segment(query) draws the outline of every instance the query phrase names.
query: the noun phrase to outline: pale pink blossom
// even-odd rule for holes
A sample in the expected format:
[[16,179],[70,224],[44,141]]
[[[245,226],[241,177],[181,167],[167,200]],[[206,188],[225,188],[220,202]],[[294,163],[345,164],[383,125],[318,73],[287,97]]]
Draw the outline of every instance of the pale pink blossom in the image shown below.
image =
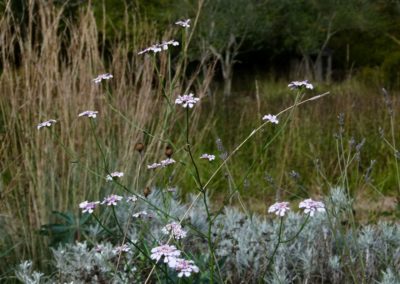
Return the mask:
[[315,201],[311,199],[307,199],[299,203],[299,208],[304,208],[304,213],[306,214],[310,214],[310,216],[313,216],[315,212],[326,212],[324,203],[319,201]]
[[304,88],[308,89],[313,90],[314,86],[310,83],[309,84],[308,80],[303,80],[305,81],[294,81],[288,84],[288,87],[293,90],[296,89],[300,89]]
[[137,201],[138,200],[137,196],[133,195],[128,197],[127,198],[127,202],[129,202],[133,203]]
[[269,207],[268,212],[269,213],[273,213],[281,217],[283,217],[286,213],[286,212],[290,211],[289,202],[277,202]]
[[112,181],[113,179],[120,178],[124,176],[124,173],[122,172],[113,172],[106,176],[106,180],[108,181]]
[[162,228],[162,232],[166,235],[170,235],[170,234],[176,239],[181,239],[186,237],[187,233],[187,232],[183,230],[181,225],[179,223],[173,222],[169,224],[168,224]]
[[94,83],[98,84],[103,80],[108,80],[114,77],[113,76],[113,75],[109,73],[104,73],[106,74],[101,74],[97,76],[97,77],[92,80]]
[[192,272],[193,273],[198,273],[200,269],[196,266],[192,260],[187,260],[180,258],[173,258],[175,259],[171,259],[168,263],[169,267],[170,267],[174,269],[178,272],[178,277],[180,278],[184,276],[186,277],[190,277]]
[[164,263],[168,263],[170,262],[174,263],[176,258],[180,256],[181,252],[176,247],[172,245],[165,244],[154,248],[151,250],[151,254],[150,257],[157,262],[163,257],[164,257]]
[[108,206],[116,206],[118,202],[122,200],[122,196],[111,194],[113,195],[110,195],[104,199],[101,203],[102,204],[106,204]]
[[278,121],[277,116],[269,114],[267,115],[265,115],[262,119],[265,121],[269,121],[271,123],[277,124],[279,123],[279,119]]
[[185,19],[187,20],[180,20],[176,22],[175,23],[175,24],[180,26],[184,28],[189,28],[190,26],[190,22],[191,20],[189,19]]
[[144,217],[148,216],[148,213],[145,211],[141,211],[139,212],[138,212],[132,215],[132,217],[137,218]]
[[177,162],[175,160],[171,158],[167,158],[167,159],[160,161],[160,163],[154,163],[147,166],[148,169],[151,169],[162,168],[175,163]]
[[172,164],[176,163],[176,161],[175,160],[171,158],[166,158],[168,159],[163,160],[160,162],[161,166],[161,167],[165,167]]
[[79,207],[82,209],[82,213],[87,213],[91,214],[100,202],[99,201],[91,202],[85,201],[81,203],[80,202]]
[[148,165],[147,168],[150,169],[154,169],[158,168],[162,166],[160,163],[155,163]]
[[37,129],[40,129],[44,127],[50,127],[57,122],[56,120],[52,119],[49,120],[41,123],[40,122],[37,126]]
[[123,244],[123,245],[115,247],[113,251],[118,254],[124,252],[128,252],[130,251],[130,247],[126,244]]
[[85,111],[79,114],[78,116],[80,117],[85,116],[91,118],[96,118],[96,117],[98,113],[98,111],[94,111],[88,110],[89,111]]
[[188,94],[190,95],[177,96],[179,97],[175,100],[175,104],[178,104],[183,106],[181,107],[187,108],[187,107],[191,108],[201,99],[194,97],[193,93]]
[[180,45],[179,44],[179,42],[174,40],[170,40],[168,41],[164,41],[161,43],[157,43],[139,52],[138,51],[138,55],[151,52],[156,53],[163,51],[168,49],[169,45],[176,46]]
[[206,154],[202,154],[200,157],[200,159],[208,159],[211,163],[211,161],[215,160],[215,155],[208,154],[204,153]]

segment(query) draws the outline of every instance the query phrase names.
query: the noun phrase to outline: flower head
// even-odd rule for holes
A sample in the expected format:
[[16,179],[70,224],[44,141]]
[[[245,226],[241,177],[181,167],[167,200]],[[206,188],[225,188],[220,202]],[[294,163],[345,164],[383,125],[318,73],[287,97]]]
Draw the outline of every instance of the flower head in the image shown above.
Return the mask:
[[168,49],[169,45],[176,46],[180,45],[179,44],[179,42],[174,40],[169,40],[171,41],[164,41],[161,43],[157,43],[139,52],[138,51],[138,55],[151,52],[156,53],[163,51]]
[[167,159],[160,161],[160,163],[154,163],[147,166],[148,169],[151,170],[149,169],[163,168],[169,165],[176,163],[176,161],[175,160],[171,158],[167,158]]
[[96,117],[98,113],[98,111],[93,111],[87,110],[89,111],[85,111],[79,114],[78,116],[80,117],[85,116],[91,118],[96,118]]
[[174,263],[175,260],[181,253],[175,246],[166,244],[153,248],[151,251],[151,255],[150,257],[158,262],[163,256],[164,258],[164,263],[168,263],[170,262]]
[[311,199],[307,199],[299,203],[299,208],[304,208],[304,213],[306,214],[310,214],[310,216],[314,216],[314,212],[325,212],[325,207],[324,203],[319,201],[315,201]]
[[170,235],[170,234],[176,239],[181,239],[186,237],[187,233],[187,232],[183,230],[181,225],[179,223],[173,222],[169,224],[168,224],[162,228],[162,232],[166,235]]
[[148,165],[147,168],[150,169],[154,169],[158,168],[162,166],[160,163],[155,163]]
[[180,258],[174,258],[176,259],[172,259],[168,264],[170,267],[175,269],[178,273],[178,277],[180,278],[184,276],[186,277],[190,277],[191,273],[197,273],[199,272],[199,268],[196,266],[192,260],[187,260]]
[[115,247],[113,251],[118,254],[124,252],[128,252],[130,251],[130,247],[126,244],[123,244],[123,245]]
[[175,160],[171,158],[167,158],[167,159],[161,161],[160,163],[161,167],[165,167],[172,164],[176,163],[176,161]]
[[114,77],[113,76],[113,75],[109,73],[104,73],[106,74],[101,74],[96,77],[97,78],[92,79],[92,80],[95,84],[99,84],[102,80],[108,80]]
[[110,195],[104,199],[101,203],[102,204],[106,204],[108,206],[112,206],[110,205],[116,206],[118,201],[121,201],[122,200],[122,196],[111,194],[113,195]]
[[50,127],[57,122],[56,120],[52,119],[49,120],[41,123],[40,122],[37,126],[37,129],[40,129],[44,127]]
[[136,202],[138,198],[136,197],[138,196],[133,195],[128,197],[127,198],[127,202],[131,202],[132,203]]
[[86,212],[90,214],[93,213],[94,210],[100,202],[99,201],[91,202],[85,201],[81,203],[80,202],[79,206],[82,210],[82,213],[86,213]]
[[180,20],[176,22],[175,23],[175,24],[180,26],[184,28],[189,28],[190,26],[190,22],[191,20],[189,19],[185,19],[187,20]]
[[279,123],[279,119],[278,121],[277,116],[269,114],[267,115],[265,115],[262,119],[265,121],[269,121],[271,123],[277,124]]
[[215,155],[208,154],[204,153],[206,154],[202,154],[200,157],[200,159],[208,159],[211,163],[211,161],[215,160]]
[[190,95],[177,96],[179,97],[175,100],[175,104],[178,104],[183,106],[181,107],[187,108],[187,107],[191,108],[201,99],[194,97],[193,93],[188,94]]
[[278,202],[269,207],[268,212],[269,213],[273,213],[281,217],[283,217],[286,213],[286,212],[290,210],[289,203],[290,202]]
[[113,172],[106,176],[106,180],[108,181],[112,181],[113,179],[120,178],[124,176],[124,173],[122,172]]
[[149,214],[145,211],[141,211],[139,212],[138,212],[132,215],[132,217],[136,218],[143,217],[147,216]]
[[293,90],[297,89],[301,89],[303,88],[313,90],[313,88],[314,88],[312,84],[307,81],[309,80],[306,80],[302,81],[294,81],[288,84],[288,87]]

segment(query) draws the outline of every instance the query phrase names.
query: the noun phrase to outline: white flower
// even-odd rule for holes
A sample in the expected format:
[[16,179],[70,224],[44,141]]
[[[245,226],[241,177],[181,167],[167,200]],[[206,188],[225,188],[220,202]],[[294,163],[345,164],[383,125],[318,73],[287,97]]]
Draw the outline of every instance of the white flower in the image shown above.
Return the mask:
[[174,40],[169,40],[171,41],[164,41],[161,43],[157,43],[137,53],[139,55],[150,52],[156,53],[160,52],[164,50],[167,50],[169,45],[176,46],[180,45],[178,44],[180,43]]
[[302,81],[294,81],[288,84],[288,87],[293,90],[296,89],[306,88],[307,89],[313,90],[313,88],[314,88],[312,84],[307,81],[309,80],[306,80]]
[[176,163],[176,161],[175,160],[171,158],[167,158],[167,159],[161,161],[160,163],[161,167],[165,167],[172,164]]
[[79,207],[84,210],[82,210],[82,213],[86,213],[86,212],[90,214],[93,213],[94,210],[100,202],[99,201],[91,202],[85,201],[81,203],[80,202]]
[[117,202],[123,199],[122,198],[121,196],[112,194],[113,195],[110,195],[104,199],[101,203],[102,204],[106,204],[108,206],[115,205],[113,206],[117,205]]
[[130,247],[126,244],[123,244],[123,245],[115,247],[113,251],[114,251],[114,253],[118,254],[124,252],[128,252],[130,251]]
[[271,123],[277,124],[279,123],[279,119],[278,121],[277,116],[269,114],[267,115],[265,115],[262,119],[265,121],[269,121]]
[[136,202],[138,198],[134,195],[127,197],[127,202],[132,202],[132,203]]
[[147,168],[150,169],[154,169],[158,168],[162,166],[160,163],[155,163],[148,165]]
[[164,263],[168,263],[170,262],[174,263],[176,258],[181,254],[181,251],[177,250],[175,246],[166,244],[153,248],[151,251],[151,259],[156,260],[157,263],[163,256],[164,258]]
[[122,172],[114,172],[106,176],[106,180],[108,181],[112,181],[115,178],[120,178],[124,176],[124,173]]
[[160,163],[154,163],[147,166],[148,169],[151,170],[149,169],[154,169],[162,167],[162,168],[177,162],[175,160],[171,158],[167,158],[167,159],[160,161]]
[[202,154],[200,157],[200,159],[209,159],[207,160],[211,161],[215,160],[215,155],[208,154],[204,153],[206,154]]
[[53,119],[50,119],[50,120],[40,123],[37,125],[37,129],[40,129],[44,127],[49,127],[56,123],[57,121]]
[[304,208],[304,213],[306,214],[310,214],[310,216],[314,216],[314,212],[325,212],[325,207],[324,203],[319,201],[315,201],[311,199],[307,199],[299,203],[299,208]]
[[192,260],[187,260],[179,258],[173,258],[175,259],[171,259],[168,263],[169,266],[179,272],[178,275],[179,278],[184,277],[182,276],[188,277],[192,274],[190,273],[197,273],[199,272],[199,268],[196,266]]
[[113,75],[109,73],[104,73],[106,74],[101,74],[96,77],[97,78],[92,79],[93,82],[97,84],[98,84],[103,80],[108,80],[114,77],[113,76]]
[[132,215],[132,217],[137,218],[146,216],[149,214],[145,211],[142,211],[138,212]]
[[162,228],[162,232],[166,235],[172,234],[172,236],[176,239],[181,239],[186,237],[187,233],[187,232],[183,230],[181,225],[179,223],[173,222],[169,224],[168,224]]
[[168,45],[176,46],[180,45],[178,44],[180,43],[174,40],[172,40],[165,42],[165,41],[160,44],[160,46],[161,46],[163,50],[167,50],[168,49]]
[[192,96],[194,96],[193,92],[188,95],[178,96],[179,97],[175,100],[175,104],[183,105],[182,106],[182,107],[187,108],[187,107],[192,108],[200,99]]
[[185,19],[187,20],[180,20],[176,22],[175,23],[175,24],[180,26],[184,28],[189,28],[190,26],[190,22],[191,20],[189,19]]
[[98,111],[93,111],[87,110],[89,111],[85,111],[79,114],[78,116],[80,117],[85,116],[91,118],[96,118],[96,117],[98,113]]
[[268,212],[269,213],[274,213],[279,216],[282,217],[286,214],[286,212],[290,210],[289,206],[289,202],[278,202],[269,207]]

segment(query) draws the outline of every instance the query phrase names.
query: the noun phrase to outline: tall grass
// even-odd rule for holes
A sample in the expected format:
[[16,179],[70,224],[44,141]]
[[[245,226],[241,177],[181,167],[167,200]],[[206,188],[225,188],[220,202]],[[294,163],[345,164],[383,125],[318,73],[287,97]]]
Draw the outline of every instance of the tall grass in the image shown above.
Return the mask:
[[[62,16],[64,7],[56,7],[48,3],[32,1],[28,8],[26,25],[19,25],[13,17],[9,3],[0,23],[2,72],[0,79],[1,139],[1,219],[4,231],[0,243],[2,252],[12,245],[12,250],[1,256],[3,260],[34,258],[39,265],[45,265],[48,245],[43,237],[38,234],[41,225],[52,222],[52,210],[73,212],[77,215],[79,202],[89,198],[97,198],[109,189],[103,186],[104,177],[97,174],[104,171],[102,155],[90,133],[94,130],[103,148],[109,170],[123,170],[127,175],[128,182],[139,191],[153,183],[151,178],[146,179],[147,172],[138,172],[138,164],[145,168],[146,164],[160,159],[167,144],[173,145],[185,138],[172,108],[165,101],[171,101],[170,94],[177,95],[189,90],[195,90],[198,96],[203,96],[211,77],[211,69],[207,69],[200,83],[193,77],[185,75],[184,59],[174,62],[175,69],[171,70],[172,53],[164,53],[156,57],[150,55],[136,56],[138,51],[160,40],[148,25],[139,25],[134,15],[126,15],[126,34],[132,36],[123,41],[110,43],[111,62],[103,57],[98,28],[90,5],[80,9],[75,21],[68,21]],[[88,109],[99,110],[99,123],[93,129],[77,117],[79,113]],[[52,132],[37,130],[35,125],[50,118],[56,119],[58,123]],[[114,79],[100,85],[93,84],[92,80],[97,74],[107,72],[114,74]],[[178,29],[165,32],[161,39],[168,40],[174,37],[189,37]],[[134,150],[137,142],[145,143],[145,151],[141,154]],[[192,127],[196,127],[199,113],[195,113],[192,118]],[[137,182],[140,173],[142,182]],[[197,139],[202,140],[202,132]]]

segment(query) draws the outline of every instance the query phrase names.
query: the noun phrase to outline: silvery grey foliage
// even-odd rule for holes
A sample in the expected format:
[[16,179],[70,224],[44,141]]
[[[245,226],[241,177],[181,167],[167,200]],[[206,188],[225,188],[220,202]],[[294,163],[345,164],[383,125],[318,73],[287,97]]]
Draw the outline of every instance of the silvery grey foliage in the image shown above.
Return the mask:
[[16,270],[16,275],[17,279],[24,283],[29,284],[38,284],[43,283],[46,281],[43,277],[43,273],[35,271],[33,271],[32,266],[32,262],[30,261],[25,261],[18,265],[18,266]]
[[[367,283],[399,283],[400,259],[400,225],[383,222],[358,228],[342,221],[350,219],[352,201],[343,189],[335,187],[325,201],[327,212],[317,214],[309,218],[292,206],[293,211],[283,217],[282,232],[280,236],[282,243],[278,243],[281,218],[274,216],[247,215],[235,208],[227,207],[213,222],[212,233],[216,256],[218,260],[218,279],[224,283],[350,283],[361,280]],[[154,190],[146,199],[149,203],[139,199],[134,203],[120,203],[115,209],[121,226],[129,228],[127,236],[136,244],[126,243],[129,251],[118,254],[115,249],[119,244],[102,239],[97,226],[93,225],[93,243],[79,243],[63,246],[53,250],[54,264],[57,271],[48,279],[38,272],[32,272],[30,262],[21,264],[16,273],[18,279],[26,283],[40,283],[53,282],[66,283],[131,283],[144,281],[143,275],[154,263],[142,257],[135,245],[149,250],[153,247],[167,241],[168,237],[161,232],[162,227],[173,221],[182,221],[183,228],[188,232],[188,236],[175,244],[200,267],[200,273],[207,275],[210,253],[204,236],[207,232],[208,224],[204,204],[198,199],[188,215],[184,215],[195,196],[190,196],[186,204],[181,203],[180,198],[176,192]],[[149,214],[136,218],[132,214],[145,211]],[[116,224],[109,223],[110,228]]]

